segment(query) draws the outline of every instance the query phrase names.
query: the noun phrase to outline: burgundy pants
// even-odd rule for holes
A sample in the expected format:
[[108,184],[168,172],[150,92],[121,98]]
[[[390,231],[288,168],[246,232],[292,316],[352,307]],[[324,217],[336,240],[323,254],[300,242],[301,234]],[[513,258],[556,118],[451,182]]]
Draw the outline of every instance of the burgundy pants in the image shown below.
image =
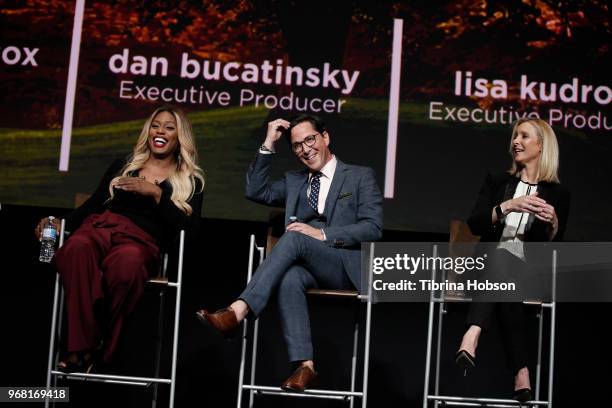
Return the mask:
[[[153,238],[127,218],[109,211],[89,216],[57,252],[52,260],[60,276],[65,292],[67,323],[67,352],[75,352],[96,349],[103,340],[104,348],[103,361],[109,362],[117,346],[121,329],[126,318],[134,308],[142,296],[146,280],[157,272],[159,267],[159,250]],[[102,305],[103,317],[96,312]]]

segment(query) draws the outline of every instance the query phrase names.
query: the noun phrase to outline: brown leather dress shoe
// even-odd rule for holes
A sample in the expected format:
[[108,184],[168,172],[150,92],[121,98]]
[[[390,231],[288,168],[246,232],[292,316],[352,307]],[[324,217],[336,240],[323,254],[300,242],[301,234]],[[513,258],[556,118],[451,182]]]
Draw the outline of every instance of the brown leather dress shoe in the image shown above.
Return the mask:
[[315,385],[316,381],[317,375],[310,367],[303,365],[296,369],[290,377],[282,383],[281,388],[286,391],[297,392],[303,392],[306,388],[311,388]]
[[211,313],[204,309],[200,310],[196,313],[199,320],[206,326],[214,328],[216,332],[220,333],[224,338],[229,339],[233,338],[237,333],[239,326],[235,312],[230,308],[224,308],[212,313]]

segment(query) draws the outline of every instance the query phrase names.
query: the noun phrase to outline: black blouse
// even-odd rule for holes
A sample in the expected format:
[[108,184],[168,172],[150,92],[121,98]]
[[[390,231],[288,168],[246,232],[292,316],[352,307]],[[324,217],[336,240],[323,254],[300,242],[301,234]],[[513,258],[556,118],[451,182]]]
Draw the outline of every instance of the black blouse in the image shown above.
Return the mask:
[[[113,178],[119,176],[119,173],[126,163],[126,159],[117,159],[108,167],[97,188],[88,200],[66,217],[66,229],[73,232],[81,225],[85,218],[92,214],[99,214],[106,210],[125,216],[154,238],[159,245],[163,246],[173,239],[181,228],[193,233],[198,228],[201,214],[202,201],[201,182],[195,178],[195,192],[188,202],[193,210],[191,215],[187,215],[171,201],[172,189],[170,183],[165,180],[159,184],[162,192],[159,204],[151,197],[118,189],[114,189],[114,198],[110,201],[109,185]],[[132,176],[138,176],[137,172]]]

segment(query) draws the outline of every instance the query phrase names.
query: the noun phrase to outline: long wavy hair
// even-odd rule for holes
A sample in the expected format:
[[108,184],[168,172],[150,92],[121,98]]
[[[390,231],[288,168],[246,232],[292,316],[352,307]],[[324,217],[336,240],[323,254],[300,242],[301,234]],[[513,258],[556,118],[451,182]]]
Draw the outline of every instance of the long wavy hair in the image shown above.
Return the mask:
[[205,183],[203,171],[197,164],[197,152],[191,124],[182,110],[172,106],[161,106],[152,113],[145,123],[131,155],[119,175],[110,183],[109,188],[112,200],[114,194],[113,189],[114,181],[119,177],[129,176],[133,172],[142,169],[151,155],[148,140],[150,128],[155,117],[162,112],[167,112],[173,115],[177,124],[178,142],[178,147],[174,154],[176,167],[166,180],[172,187],[171,201],[180,209],[190,216],[193,210],[188,202],[196,192],[196,179],[200,179],[200,187],[198,192],[202,191]]
[[[509,147],[509,153],[513,158],[513,141],[516,135],[518,127],[523,123],[530,123],[536,131],[537,136],[542,148],[542,152],[539,160],[538,169],[538,181],[543,181],[555,183],[559,183],[558,171],[559,165],[559,149],[557,139],[553,130],[547,122],[538,118],[520,118],[514,124]],[[520,173],[521,167],[513,160],[512,166],[508,172],[512,175],[520,177]]]

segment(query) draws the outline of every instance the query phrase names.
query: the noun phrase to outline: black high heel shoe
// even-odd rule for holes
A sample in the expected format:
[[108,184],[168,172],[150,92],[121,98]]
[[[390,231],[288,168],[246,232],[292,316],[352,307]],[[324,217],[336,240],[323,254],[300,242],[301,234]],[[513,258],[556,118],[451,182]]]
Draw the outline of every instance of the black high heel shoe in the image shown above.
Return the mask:
[[63,362],[60,362],[57,367],[57,370],[67,374],[72,373],[82,373],[89,374],[93,372],[93,365],[94,365],[92,361],[86,362],[80,362],[76,363],[67,361]]
[[66,373],[84,373],[89,374],[93,372],[95,363],[97,367],[97,364],[100,358],[100,354],[101,346],[91,351],[81,352],[76,352],[76,357],[77,361],[69,361],[68,358],[65,358],[60,361],[57,366],[57,370]]
[[515,390],[513,394],[513,399],[518,401],[522,403],[533,400],[533,396],[532,391],[530,388],[523,388],[521,389]]
[[474,368],[476,365],[475,361],[475,357],[465,350],[462,349],[457,352],[455,356],[455,361],[458,366],[465,369],[472,368]]

